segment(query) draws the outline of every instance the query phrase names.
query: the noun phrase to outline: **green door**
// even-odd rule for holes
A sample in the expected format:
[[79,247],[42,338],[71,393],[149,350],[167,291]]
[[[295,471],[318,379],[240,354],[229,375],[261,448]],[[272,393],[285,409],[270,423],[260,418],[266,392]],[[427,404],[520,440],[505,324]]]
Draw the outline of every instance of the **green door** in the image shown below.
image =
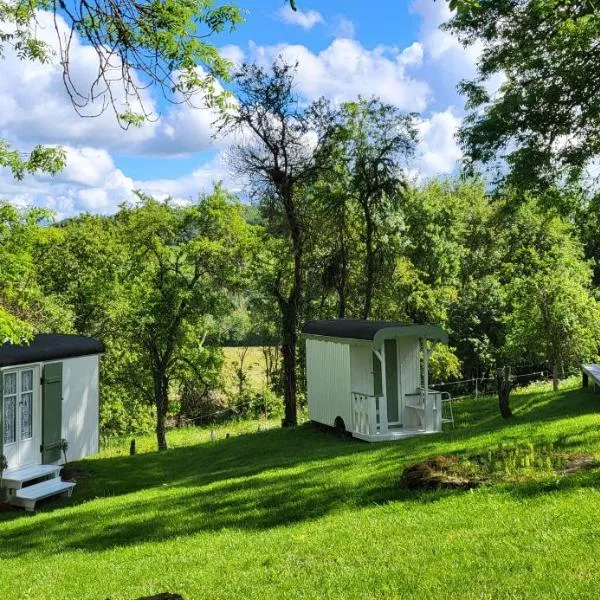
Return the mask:
[[45,464],[56,462],[61,456],[62,408],[62,363],[58,362],[45,365],[43,369],[42,419],[42,462]]
[[3,440],[4,430],[4,415],[3,392],[3,375],[0,371],[0,455],[4,454]]
[[397,348],[396,339],[389,339],[385,341],[385,361],[386,383],[387,412],[388,416],[388,422],[392,423],[396,423],[400,420],[399,413],[398,391]]

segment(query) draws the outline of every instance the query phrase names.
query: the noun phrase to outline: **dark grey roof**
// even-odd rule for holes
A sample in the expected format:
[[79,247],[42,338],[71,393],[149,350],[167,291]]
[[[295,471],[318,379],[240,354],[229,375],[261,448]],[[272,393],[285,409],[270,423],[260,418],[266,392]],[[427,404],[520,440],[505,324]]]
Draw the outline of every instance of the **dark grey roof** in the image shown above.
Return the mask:
[[0,346],[0,366],[6,366],[24,364],[81,356],[99,354],[104,352],[104,345],[96,339],[82,336],[72,335],[46,334],[37,334],[29,344],[5,344]]
[[447,334],[439,327],[432,325],[418,325],[409,323],[345,319],[309,321],[303,329],[303,334],[337,338],[342,338],[374,341],[377,347],[381,339],[398,336],[423,337],[430,339],[438,339],[447,343]]

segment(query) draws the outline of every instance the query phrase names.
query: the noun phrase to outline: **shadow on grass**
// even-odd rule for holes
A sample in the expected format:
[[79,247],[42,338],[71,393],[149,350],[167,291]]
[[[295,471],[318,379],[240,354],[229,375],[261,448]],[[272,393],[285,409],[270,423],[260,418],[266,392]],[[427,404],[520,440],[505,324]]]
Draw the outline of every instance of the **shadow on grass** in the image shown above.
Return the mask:
[[[416,494],[399,489],[398,482],[402,467],[409,462],[448,450],[468,452],[480,436],[491,433],[511,439],[511,430],[520,425],[541,423],[600,411],[600,397],[586,392],[568,390],[559,394],[523,394],[515,397],[515,418],[507,422],[496,416],[496,403],[480,400],[458,405],[457,410],[472,415],[471,426],[444,433],[387,444],[370,444],[339,438],[310,426],[243,435],[222,441],[175,449],[162,453],[88,460],[73,465],[85,472],[70,500],[50,504],[41,509],[43,521],[15,512],[0,515],[0,556],[6,558],[35,553],[45,554],[71,550],[100,551],[116,547],[226,529],[262,530],[319,518],[334,511],[394,501],[429,503],[447,496],[448,492]],[[586,487],[598,484],[598,469],[571,477],[568,485]],[[510,492],[520,497],[544,493],[549,484],[514,485]],[[576,445],[579,431],[556,442]],[[77,510],[66,512],[61,508],[82,503]],[[583,435],[595,434],[592,426]]]

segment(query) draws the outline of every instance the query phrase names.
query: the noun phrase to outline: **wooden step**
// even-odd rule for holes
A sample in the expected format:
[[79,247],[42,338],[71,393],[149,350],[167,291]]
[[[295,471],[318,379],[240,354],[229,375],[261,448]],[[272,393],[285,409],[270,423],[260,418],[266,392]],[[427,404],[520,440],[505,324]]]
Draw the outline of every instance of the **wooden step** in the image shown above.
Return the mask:
[[37,501],[50,497],[64,494],[71,496],[75,483],[62,481],[58,478],[54,478],[43,482],[25,487],[18,490],[9,499],[10,504],[23,507],[27,511],[33,511]]
[[30,465],[30,466],[8,469],[3,472],[2,477],[2,482],[1,487],[11,490],[15,490],[23,488],[25,484],[36,479],[47,478],[57,478],[62,470],[62,466],[48,465]]

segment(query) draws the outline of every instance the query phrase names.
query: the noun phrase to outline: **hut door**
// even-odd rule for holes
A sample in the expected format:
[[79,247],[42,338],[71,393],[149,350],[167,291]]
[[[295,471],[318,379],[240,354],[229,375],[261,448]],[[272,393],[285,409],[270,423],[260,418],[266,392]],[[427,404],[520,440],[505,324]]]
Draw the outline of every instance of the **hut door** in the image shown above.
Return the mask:
[[385,342],[385,375],[388,423],[393,424],[401,424],[400,420],[398,378],[398,360],[396,339],[387,339]]
[[36,368],[27,368],[3,373],[2,390],[2,398],[3,450],[10,468],[29,465],[39,462],[39,404],[35,381]]

